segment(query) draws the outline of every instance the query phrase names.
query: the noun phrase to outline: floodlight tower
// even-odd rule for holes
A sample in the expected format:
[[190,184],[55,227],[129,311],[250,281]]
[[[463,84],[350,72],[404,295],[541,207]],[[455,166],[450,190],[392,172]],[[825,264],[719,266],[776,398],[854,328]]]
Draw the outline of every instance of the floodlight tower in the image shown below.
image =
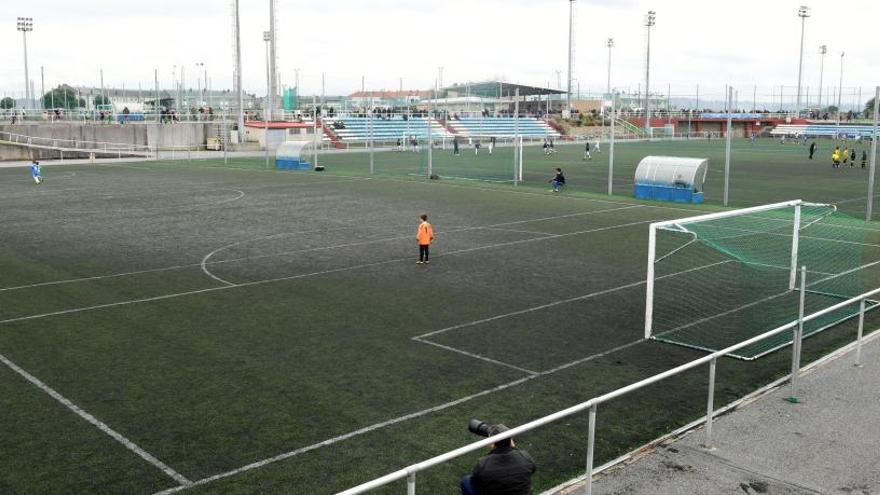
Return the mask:
[[798,82],[796,104],[796,115],[800,117],[801,108],[802,76],[803,54],[805,27],[805,21],[811,14],[809,7],[801,5],[798,10],[798,15],[802,21],[800,52],[798,72]]
[[[205,65],[204,62],[198,62],[194,64],[198,68],[204,70],[204,87],[206,93],[207,87],[207,72],[204,68]],[[200,75],[197,72],[197,90],[199,93],[199,98],[204,95],[202,87],[202,83]],[[197,102],[198,105],[201,106],[201,102]]]
[[271,63],[270,59],[271,31],[263,31],[263,40],[266,44],[267,83],[267,94],[264,111],[264,119],[267,123],[271,118],[272,98],[272,84]]
[[276,32],[276,4],[275,0],[269,0],[270,19],[269,28],[269,37],[268,41],[269,49],[269,78],[270,104],[268,108],[268,115],[271,121],[274,111],[274,97],[278,94],[277,85],[277,69]]
[[818,106],[820,113],[822,109],[822,98],[823,82],[824,62],[824,58],[827,52],[827,45],[822,45],[819,47],[820,61],[820,78],[819,83]]
[[25,88],[25,107],[26,109],[31,98],[29,73],[28,72],[27,41],[27,33],[33,31],[33,19],[30,17],[17,17],[17,30],[21,32],[23,37],[24,55]]
[[650,74],[650,42],[651,28],[655,25],[656,13],[655,11],[649,11],[645,17],[645,23],[647,38],[646,61],[646,77],[645,100],[645,113],[646,117],[645,124],[645,129],[650,138],[650,96],[649,92]]
[[234,83],[237,101],[238,101],[238,114],[237,118],[238,124],[238,142],[244,142],[245,131],[244,128],[244,106],[242,82],[241,45],[240,29],[239,0],[233,0],[233,18],[234,54],[235,58],[234,63]]
[[567,93],[566,109],[563,113],[563,117],[567,118],[571,116],[572,102],[572,88],[574,64],[575,15],[576,0],[570,0],[569,25],[568,61],[568,70]]
[[611,69],[612,49],[614,46],[614,39],[609,37],[606,42],[606,45],[608,49],[608,57],[607,78],[607,82],[606,93],[609,94],[611,93]]
[[841,119],[841,115],[842,95],[843,87],[842,89],[844,60],[845,52],[841,52],[840,59],[840,76],[838,90],[837,116],[836,127],[836,135],[839,136],[839,130]]

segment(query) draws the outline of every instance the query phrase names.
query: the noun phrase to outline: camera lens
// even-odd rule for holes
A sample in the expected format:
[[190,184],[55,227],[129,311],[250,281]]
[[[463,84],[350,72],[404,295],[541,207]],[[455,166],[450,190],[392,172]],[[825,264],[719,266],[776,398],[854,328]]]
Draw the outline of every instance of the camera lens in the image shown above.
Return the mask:
[[480,436],[488,437],[491,425],[477,419],[471,419],[468,425],[468,430],[473,433]]

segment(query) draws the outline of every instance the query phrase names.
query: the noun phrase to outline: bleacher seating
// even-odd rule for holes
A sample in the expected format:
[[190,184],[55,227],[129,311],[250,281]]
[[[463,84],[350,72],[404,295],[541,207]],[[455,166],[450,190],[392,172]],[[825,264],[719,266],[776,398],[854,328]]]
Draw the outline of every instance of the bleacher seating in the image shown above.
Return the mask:
[[[513,117],[489,117],[485,118],[473,117],[462,117],[458,119],[450,119],[447,123],[461,136],[486,136],[509,137],[514,136],[517,125]],[[542,120],[530,117],[521,117],[518,124],[519,135],[529,137],[560,137],[559,133]]]
[[[399,139],[404,139],[408,136],[414,136],[420,140],[425,140],[428,136],[428,119],[417,117],[404,118],[396,116],[391,118],[381,118],[377,117],[373,119],[373,141],[395,141]],[[343,141],[366,141],[370,139],[370,119],[365,117],[339,117],[330,124],[337,136]],[[451,139],[451,134],[435,119],[431,119],[431,134],[434,139]]]
[[873,131],[871,125],[864,125],[842,124],[838,127],[835,123],[822,124],[797,125],[789,124],[784,124],[776,126],[770,134],[776,136],[834,137],[838,135],[847,138],[870,138]]

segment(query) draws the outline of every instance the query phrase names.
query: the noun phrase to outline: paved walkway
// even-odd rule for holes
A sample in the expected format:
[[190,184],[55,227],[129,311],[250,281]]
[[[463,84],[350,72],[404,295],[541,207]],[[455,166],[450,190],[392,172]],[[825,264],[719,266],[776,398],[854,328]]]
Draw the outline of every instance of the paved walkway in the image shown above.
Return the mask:
[[[705,433],[702,428],[657,449],[626,466],[615,468],[597,477],[592,492],[599,495],[620,494],[634,495],[643,494],[819,494],[880,495],[880,338],[875,334],[862,350],[862,367],[855,367],[855,350],[851,351],[814,368],[799,380],[798,393],[801,402],[797,404],[786,402],[790,390],[788,386],[777,389],[723,417],[717,419],[713,429],[713,451],[704,450]],[[583,493],[568,488],[561,493]]]

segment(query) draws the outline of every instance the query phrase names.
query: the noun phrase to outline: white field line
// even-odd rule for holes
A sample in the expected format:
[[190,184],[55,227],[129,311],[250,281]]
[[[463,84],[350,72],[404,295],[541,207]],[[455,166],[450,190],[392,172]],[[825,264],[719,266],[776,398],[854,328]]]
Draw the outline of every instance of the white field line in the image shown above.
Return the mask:
[[[64,210],[70,213],[77,214],[92,213],[110,213],[116,215],[129,212],[137,212],[153,210],[167,210],[191,207],[214,206],[239,200],[245,195],[246,191],[251,192],[262,189],[281,188],[289,189],[339,183],[364,181],[370,179],[352,178],[347,180],[320,180],[307,183],[275,184],[247,187],[241,189],[221,188],[194,188],[200,191],[218,191],[225,190],[239,193],[238,197],[225,199],[210,203],[191,204],[149,208],[125,208],[113,210]],[[9,227],[14,226],[19,227],[34,224],[46,225],[48,223],[68,223],[74,221],[83,221],[90,220],[90,217],[73,216],[54,220],[25,220],[4,224]],[[103,198],[115,196],[123,196],[127,193],[123,191],[117,194],[109,194],[96,196]],[[150,195],[150,191],[137,190],[144,195]],[[180,191],[166,194],[185,194],[185,191]],[[75,191],[92,191],[92,189],[81,189]],[[209,183],[224,184],[229,182],[218,182]],[[175,183],[167,186],[179,185]]]
[[[640,280],[635,282],[582,295],[512,312],[481,319],[468,322],[433,331],[413,337],[413,340],[425,341],[429,337],[455,330],[478,325],[511,317],[525,314],[596,297],[640,286],[646,284],[646,280]],[[722,261],[692,268],[678,272],[664,275],[655,278],[659,280],[709,268],[719,265],[731,262],[730,260]]]
[[[432,187],[442,187],[461,188],[480,191],[533,196],[546,197],[549,195],[538,192],[520,191],[507,189],[475,187],[457,184],[452,184],[448,182],[436,181],[432,182],[390,178],[388,177],[369,178],[372,180],[392,182],[401,182],[409,184],[417,184]],[[620,205],[639,206],[647,208],[691,212],[695,214],[706,213],[706,210],[649,204],[629,203],[624,201],[575,196],[557,195],[558,199],[594,202]],[[353,176],[338,175],[338,177],[351,177]],[[724,211],[722,208],[716,211]]]
[[153,269],[149,269],[112,274],[51,281],[24,285],[0,288],[0,292],[19,290],[48,286],[82,282],[106,279],[135,275],[167,271],[171,271],[186,268],[190,268],[200,266],[196,263],[180,265]]
[[[746,304],[731,309],[726,311],[705,317],[675,328],[655,334],[661,336],[675,332],[724,316],[729,315],[765,302],[784,296],[784,295],[797,292],[797,288],[793,290],[786,290]],[[826,281],[880,264],[880,261],[875,261],[837,274],[833,274],[815,281],[806,284],[808,288]]]
[[225,189],[239,194],[231,198],[226,198],[211,202],[201,203],[182,204],[178,205],[159,207],[133,208],[106,209],[98,210],[67,210],[65,211],[74,214],[101,213],[107,213],[116,214],[134,212],[169,210],[185,208],[195,208],[209,206],[217,206],[237,201],[245,197],[246,193],[243,191],[235,189]]
[[484,356],[434,342],[416,337],[411,340],[430,345],[449,351],[461,354],[473,358],[516,370],[527,374],[528,375],[536,375],[540,373],[525,368],[519,367],[515,365],[497,360]]
[[78,406],[49,386],[11,361],[4,355],[0,354],[0,361],[13,371],[41,390],[86,421],[90,423],[134,453],[160,470],[183,486],[192,485],[191,481],[141,448],[133,442]]
[[[732,227],[724,227],[724,229],[742,232],[744,234],[740,235],[725,236],[716,239],[725,239],[741,237],[745,237],[751,235],[765,235],[790,238],[794,235],[791,233],[786,233],[766,231],[758,231]],[[880,247],[880,244],[858,242],[839,239],[813,236],[800,234],[799,239],[807,239],[828,242],[848,244],[866,247]],[[829,224],[820,224],[824,227],[829,227]],[[848,230],[848,227],[841,227]],[[861,229],[864,230],[872,230],[870,229]],[[837,227],[841,226],[833,226]]]
[[[112,274],[51,281],[4,288],[0,288],[0,292],[63,284],[74,283],[149,273],[182,269],[193,267],[203,267],[207,265],[230,263],[257,258],[287,255],[300,253],[309,250],[278,253],[214,261],[206,260],[221,251],[239,245],[260,240],[293,235],[327,232],[350,229],[351,226],[279,233],[238,241],[214,250],[200,262],[167,267]],[[446,233],[473,230],[487,229],[492,227],[551,220],[575,216],[582,216],[641,207],[641,204],[628,207],[622,208],[615,208],[550,217],[516,221],[484,226],[466,227],[444,231],[438,233]],[[411,237],[403,235],[371,241],[368,242],[378,242],[402,239]],[[352,247],[352,244],[312,248],[311,250],[331,249],[343,247]]]
[[553,235],[546,232],[540,232],[523,230],[511,229],[500,228],[494,227],[485,227],[484,230],[489,230],[503,232],[507,232],[527,234],[536,235]]
[[[154,495],[168,495],[193,486],[203,485],[290,458],[402,422],[417,418],[452,407],[471,400],[516,386],[539,377],[551,375],[558,372],[620,351],[644,342],[646,339],[640,339],[560,365],[545,371],[535,372],[445,346],[415,337],[413,340],[432,345],[528,373],[526,377],[469,395],[443,404],[378,423],[314,444],[268,458],[222,473],[193,482],[192,485],[177,487],[158,492]],[[531,310],[511,313],[495,318],[486,319],[480,321],[488,321],[536,310],[541,308],[533,308]],[[708,268],[728,261],[723,261],[677,273],[683,274],[691,271]],[[617,290],[645,284],[645,280],[617,288]],[[559,304],[585,298],[592,295],[589,295],[558,302]],[[668,274],[662,277],[672,277],[678,274]],[[550,307],[555,304],[541,306],[543,308]]]
[[[255,286],[336,273],[408,261],[412,261],[411,257],[406,257],[325,270],[308,273],[222,286],[183,292],[96,305],[8,319],[0,321],[0,325],[4,324],[95,310],[134,304],[156,301],[229,289]],[[435,256],[437,258],[482,250],[579,235],[627,227],[651,222],[651,220],[643,221],[554,235],[500,243],[452,251]]]
[[[405,239],[412,239],[413,235],[401,235],[378,239],[326,246],[296,250],[224,260],[208,261],[218,253],[232,247],[263,238],[262,237],[238,242],[223,246],[209,253],[202,259],[201,266],[204,273],[208,276],[225,284],[236,285],[214,274],[208,269],[207,265],[230,263],[298,254],[361,246]],[[630,209],[640,206],[632,206],[577,213],[527,220],[521,220],[483,226],[464,227],[439,231],[437,235],[486,229],[490,228],[566,218],[591,215]]]
[[343,441],[393,425],[421,417],[450,408],[475,399],[514,387],[535,379],[553,374],[573,366],[598,359],[641,343],[646,339],[638,339],[629,343],[564,364],[550,370],[531,375],[457,399],[429,408],[378,423],[314,444],[280,454],[225,472],[198,480],[189,485],[176,487],[157,492],[153,495],[169,495],[193,487],[207,484],[256,469]]
[[[791,270],[791,266],[782,266],[763,263],[754,262],[748,261],[750,262],[741,262],[746,264],[770,268],[787,271]],[[807,269],[807,274],[813,273],[826,276],[836,275],[832,273],[816,271]]]

